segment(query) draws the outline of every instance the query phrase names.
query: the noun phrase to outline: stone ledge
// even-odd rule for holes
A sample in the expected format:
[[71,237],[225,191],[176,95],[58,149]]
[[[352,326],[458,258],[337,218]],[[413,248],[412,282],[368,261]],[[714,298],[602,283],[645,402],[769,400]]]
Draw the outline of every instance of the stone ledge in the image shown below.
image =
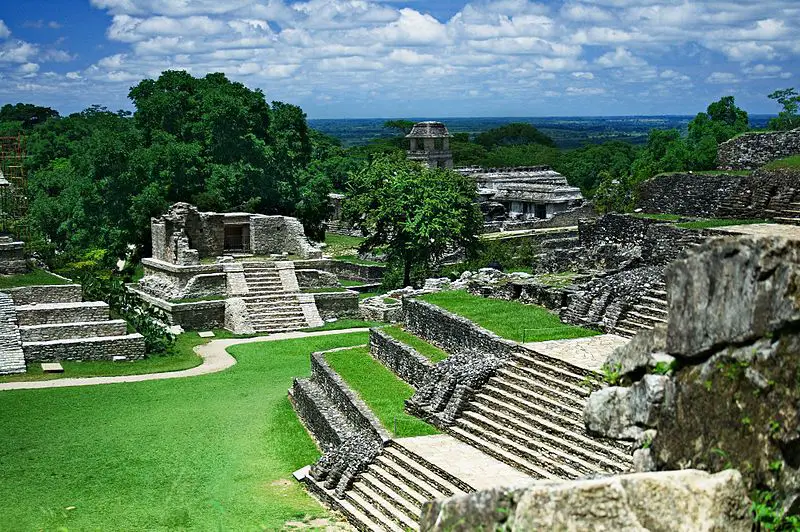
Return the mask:
[[379,328],[370,328],[370,354],[401,378],[415,388],[422,386],[429,375],[434,366],[432,362],[413,348],[392,337]]
[[179,265],[152,258],[143,258],[141,263],[145,266],[152,269],[179,274],[186,274],[221,273],[223,270],[221,263],[190,265]]
[[62,285],[36,285],[13,288],[2,290],[10,295],[13,300],[15,305],[19,306],[37,304],[44,304],[81,302],[82,296],[82,286],[79,284],[66,284]]
[[116,356],[124,356],[129,360],[137,360],[145,357],[144,337],[140,334],[136,333],[123,336],[101,337],[22,343],[26,362],[43,362],[65,360],[111,360]]

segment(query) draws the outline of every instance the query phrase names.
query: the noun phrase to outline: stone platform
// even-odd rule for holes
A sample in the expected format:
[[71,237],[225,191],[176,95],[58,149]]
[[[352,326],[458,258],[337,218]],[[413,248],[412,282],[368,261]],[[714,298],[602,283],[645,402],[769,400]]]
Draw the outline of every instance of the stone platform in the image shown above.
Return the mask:
[[566,362],[584,369],[599,371],[612,351],[628,342],[627,338],[612,334],[605,334],[586,338],[525,343],[523,347],[535,352]]
[[529,476],[461,441],[449,435],[440,434],[436,435],[396,439],[395,442],[416,454],[477,490],[481,490],[501,486],[516,486],[530,483],[534,480]]
[[800,240],[800,226],[785,224],[780,224],[769,223],[765,224],[751,224],[728,226],[715,228],[714,231],[722,233],[763,237],[777,237],[786,238],[792,240]]

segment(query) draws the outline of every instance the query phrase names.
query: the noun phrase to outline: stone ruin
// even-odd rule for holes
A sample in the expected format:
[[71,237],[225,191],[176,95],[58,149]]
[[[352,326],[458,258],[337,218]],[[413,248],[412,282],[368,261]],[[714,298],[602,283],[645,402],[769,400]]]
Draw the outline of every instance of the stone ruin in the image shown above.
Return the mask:
[[431,168],[438,168],[453,169],[453,158],[449,143],[451,136],[445,125],[439,122],[427,121],[415,124],[410,132],[406,137],[409,141],[408,159],[426,164]]
[[800,128],[788,131],[762,132],[751,132],[740,135],[721,144],[718,149],[718,165],[721,170],[750,170],[759,168],[764,165],[775,160],[791,156],[800,153]]
[[6,275],[13,274],[26,273],[29,269],[24,253],[24,243],[16,240],[10,236],[4,235],[0,235],[0,274]]

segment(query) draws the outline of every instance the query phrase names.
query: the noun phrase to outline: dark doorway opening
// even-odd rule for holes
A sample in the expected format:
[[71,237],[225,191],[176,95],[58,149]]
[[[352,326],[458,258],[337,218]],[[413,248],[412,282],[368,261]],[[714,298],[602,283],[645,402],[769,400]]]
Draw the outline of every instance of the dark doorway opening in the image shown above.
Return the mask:
[[241,252],[249,252],[249,225],[224,225],[224,251]]

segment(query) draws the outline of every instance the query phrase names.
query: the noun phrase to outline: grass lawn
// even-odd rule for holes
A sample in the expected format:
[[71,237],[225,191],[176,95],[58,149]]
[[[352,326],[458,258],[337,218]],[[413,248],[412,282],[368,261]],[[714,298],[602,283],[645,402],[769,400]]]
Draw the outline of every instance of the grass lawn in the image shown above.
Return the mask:
[[784,168],[789,168],[800,169],[800,155],[795,155],[790,157],[782,159],[777,160],[767,164],[762,168],[769,170]]
[[[41,372],[41,365],[37,363],[29,364],[27,373],[19,375],[0,376],[0,383],[7,382],[50,380],[62,378],[133,375],[184,370],[200,365],[203,360],[192,350],[198,345],[208,343],[211,339],[200,338],[196,332],[187,332],[178,336],[175,343],[168,354],[151,356],[144,360],[128,362],[98,361],[84,362],[66,361],[60,362],[65,372],[56,374]],[[226,330],[215,330],[216,338],[232,338],[237,336]]]
[[0,275],[0,290],[4,289],[27,286],[44,285],[54,285],[71,284],[71,282],[56,276],[42,269],[35,269],[30,272],[22,274],[8,275]]
[[366,238],[328,233],[325,234],[325,243],[326,245],[325,252],[332,255],[355,253]]
[[435,363],[447,358],[448,354],[437,347],[395,325],[381,329],[395,339],[413,348],[421,354]]
[[684,217],[680,215],[671,214],[655,213],[635,213],[631,215],[638,218],[666,221],[676,221]]
[[575,326],[563,324],[557,315],[540,306],[523,304],[516,301],[509,301],[475,296],[463,291],[446,291],[421,296],[420,299],[439,306],[451,312],[464,317],[504,338],[516,341],[532,342],[550,340],[578,338],[597,335],[598,332]]
[[0,446],[0,529],[5,530],[277,530],[288,520],[328,513],[293,480],[290,473],[316,460],[320,454],[295,415],[286,395],[293,377],[310,375],[310,352],[366,343],[367,333],[341,335],[234,346],[230,350],[239,363],[222,373],[184,379],[71,388],[0,392],[0,431],[5,445]]
[[437,434],[437,429],[421,420],[404,412],[404,401],[412,396],[414,392],[413,388],[396,376],[393,372],[371,357],[367,348],[360,348],[325,354],[325,358],[334,369],[362,399],[376,415],[387,430],[396,437],[407,437]]
[[352,280],[340,279],[340,284],[345,287],[356,287],[363,286],[368,283],[366,283],[362,281],[356,281]]
[[361,300],[369,298],[378,296],[383,294],[383,292],[377,291],[375,292],[360,292],[359,295],[359,299]]
[[700,220],[676,224],[677,227],[689,229],[702,229],[738,225],[761,224],[770,222],[768,220],[758,219],[706,219],[704,220]]
[[374,261],[361,259],[358,255],[352,254],[347,255],[339,255],[334,257],[335,259],[354,264],[358,265],[373,266],[384,266],[387,264],[380,262]]
[[340,330],[354,328],[367,328],[381,326],[385,325],[385,323],[379,322],[358,320],[356,319],[340,319],[336,321],[328,323],[320,327],[302,329],[305,332],[330,331],[335,330]]

